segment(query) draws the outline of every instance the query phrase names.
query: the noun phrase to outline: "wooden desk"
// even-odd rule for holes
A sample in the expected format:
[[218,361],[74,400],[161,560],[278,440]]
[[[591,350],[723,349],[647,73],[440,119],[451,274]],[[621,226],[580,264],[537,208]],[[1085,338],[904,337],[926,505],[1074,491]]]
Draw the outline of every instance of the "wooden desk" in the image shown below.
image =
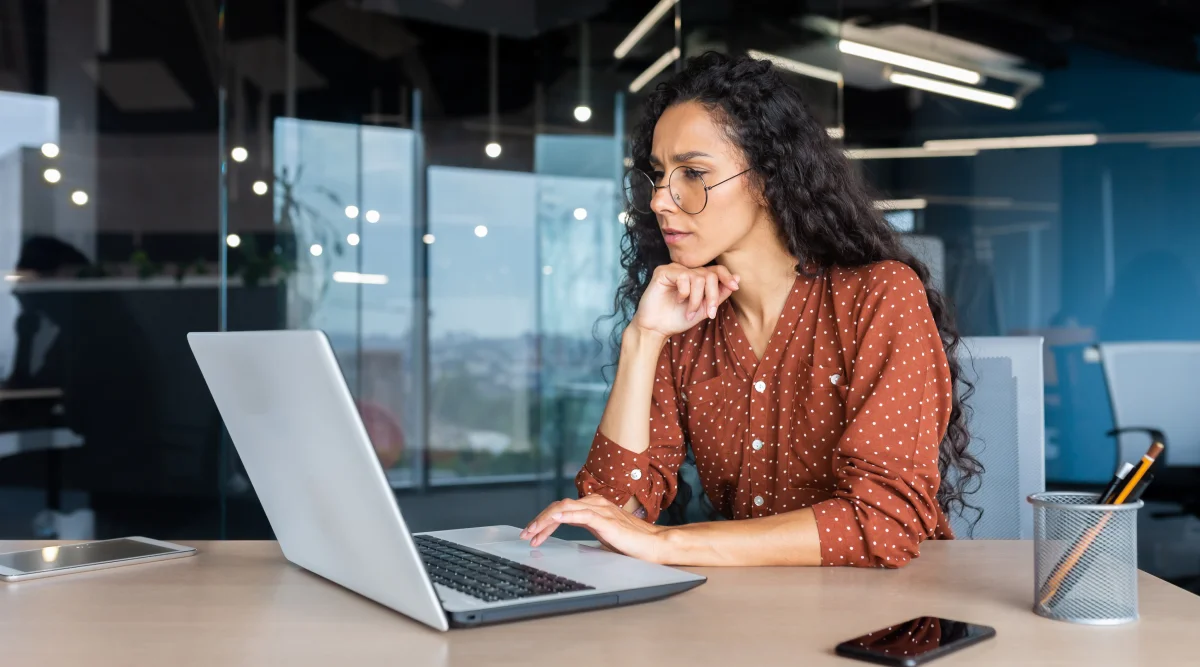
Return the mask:
[[[179,666],[344,665],[499,665],[642,666],[801,667],[863,664],[834,656],[831,648],[840,640],[926,613],[994,625],[998,638],[934,663],[940,665],[1107,665],[1160,667],[1194,662],[1194,636],[1200,616],[1200,598],[1143,573],[1140,581],[1141,621],[1120,627],[1089,627],[1042,619],[1031,612],[1032,551],[1030,542],[927,542],[920,558],[901,571],[811,568],[705,569],[709,582],[680,596],[643,605],[440,634],[286,563],[273,542],[199,542],[200,555],[184,559],[0,586],[0,643],[4,665],[164,665]],[[41,547],[46,543],[0,542],[0,551]]]

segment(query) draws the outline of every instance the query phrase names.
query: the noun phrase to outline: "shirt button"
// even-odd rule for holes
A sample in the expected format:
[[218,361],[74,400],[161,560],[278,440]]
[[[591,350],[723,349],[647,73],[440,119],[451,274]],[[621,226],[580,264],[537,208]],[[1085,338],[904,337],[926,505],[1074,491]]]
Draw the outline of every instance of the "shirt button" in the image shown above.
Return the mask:
[[757,392],[762,393],[766,390],[766,383],[762,380],[755,382],[754,387]]
[[837,385],[841,378],[840,374],[835,373],[830,376],[830,380],[832,385]]
[[630,477],[635,481],[640,480],[642,476],[642,472],[638,469],[635,469],[630,472]]
[[765,502],[762,496],[755,496],[755,497],[753,501],[755,505],[755,506],[759,506],[761,507],[764,503]]
[[761,440],[756,439],[752,443],[752,448],[756,451],[761,450],[764,444]]

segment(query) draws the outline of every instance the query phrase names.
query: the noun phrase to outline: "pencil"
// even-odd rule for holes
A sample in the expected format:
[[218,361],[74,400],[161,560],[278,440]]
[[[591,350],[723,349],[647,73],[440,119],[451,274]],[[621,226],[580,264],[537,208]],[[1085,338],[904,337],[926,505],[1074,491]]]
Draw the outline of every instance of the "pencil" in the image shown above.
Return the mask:
[[1154,442],[1142,459],[1138,468],[1123,486],[1122,490],[1115,499],[1112,504],[1122,504],[1131,493],[1141,479],[1165,447],[1163,443],[1159,442]]
[[[1055,596],[1059,588],[1081,557],[1104,528],[1112,515],[1107,513],[1101,519],[1098,524],[1088,531],[1076,544],[1065,561],[1051,575],[1043,589],[1042,596],[1039,603],[1045,607]],[[1163,443],[1155,441],[1150,447],[1142,459],[1136,471],[1125,480],[1120,491],[1112,504],[1123,504],[1164,448]]]

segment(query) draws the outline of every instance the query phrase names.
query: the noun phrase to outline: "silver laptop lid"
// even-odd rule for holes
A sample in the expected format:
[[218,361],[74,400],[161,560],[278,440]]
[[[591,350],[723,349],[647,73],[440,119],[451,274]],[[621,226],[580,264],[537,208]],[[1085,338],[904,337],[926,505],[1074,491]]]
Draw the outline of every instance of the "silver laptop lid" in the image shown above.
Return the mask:
[[432,627],[447,631],[449,623],[420,559],[358,413],[327,337],[320,331],[269,331],[253,332],[189,333],[188,341],[286,558],[295,564]]

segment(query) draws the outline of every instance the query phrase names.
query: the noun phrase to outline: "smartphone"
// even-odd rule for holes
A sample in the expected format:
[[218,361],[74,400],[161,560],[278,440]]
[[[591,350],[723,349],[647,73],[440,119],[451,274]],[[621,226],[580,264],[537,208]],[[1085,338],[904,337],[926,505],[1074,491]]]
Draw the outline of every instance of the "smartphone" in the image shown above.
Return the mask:
[[79,572],[88,571],[189,556],[195,553],[194,548],[143,537],[122,538],[58,546],[51,546],[33,550],[13,552],[0,554],[0,581],[15,582]]
[[836,647],[836,654],[879,664],[914,667],[993,637],[997,634],[992,627],[926,615],[843,642]]

